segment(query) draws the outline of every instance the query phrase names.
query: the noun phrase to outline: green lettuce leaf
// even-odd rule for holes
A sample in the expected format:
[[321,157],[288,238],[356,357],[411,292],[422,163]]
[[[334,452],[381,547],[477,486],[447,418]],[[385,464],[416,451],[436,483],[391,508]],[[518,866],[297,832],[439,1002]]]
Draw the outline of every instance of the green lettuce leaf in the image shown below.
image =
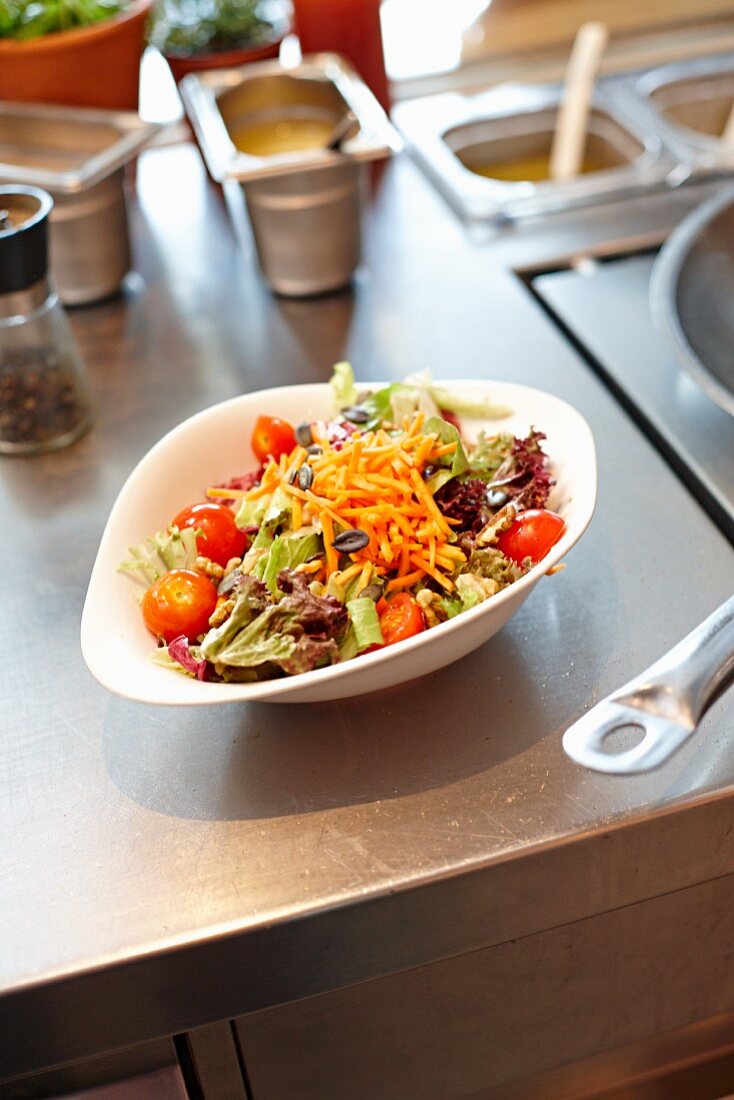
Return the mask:
[[[311,637],[300,628],[298,613],[284,607],[287,597],[279,603],[271,605],[230,638],[226,645],[219,649],[214,660],[215,670],[220,673],[223,666],[250,668],[265,664],[274,664],[289,674],[296,674],[337,660],[339,656],[338,645],[334,639]],[[205,639],[202,645],[202,654],[212,661],[208,654],[210,650]]]
[[360,402],[360,407],[366,408],[370,419],[362,426],[369,431],[387,422],[401,425],[405,416],[409,417],[419,410],[427,417],[431,418],[439,415],[439,410],[426,391],[418,387],[410,386],[397,381],[363,398]]
[[453,594],[449,595],[443,595],[439,597],[439,603],[449,620],[465,609],[460,598]]
[[360,425],[364,430],[371,430],[386,422],[401,423],[404,416],[409,415],[420,409],[428,417],[439,415],[439,409],[428,393],[423,387],[397,382],[365,395],[360,401],[351,364],[342,361],[334,366],[331,382],[336,408],[340,412],[344,409],[357,404],[367,412],[368,420]]
[[510,433],[499,433],[488,437],[484,432],[480,432],[474,444],[468,447],[467,451],[468,467],[470,475],[486,481],[490,480],[512,451],[515,437]]
[[473,550],[467,563],[462,566],[461,572],[473,574],[481,578],[494,580],[500,589],[513,583],[525,574],[527,570],[507,557],[496,547],[490,546],[485,548]]
[[217,674],[225,677],[227,668],[255,668],[271,666],[274,675],[281,671],[287,674],[297,674],[339,660],[338,643],[347,628],[347,611],[335,600],[314,596],[308,588],[306,579],[297,574],[282,573],[277,579],[281,589],[286,593],[278,602],[255,606],[255,602],[269,599],[266,587],[251,579],[252,591],[239,593],[230,619],[220,627],[209,632],[201,645],[202,656],[213,663]]
[[347,602],[347,610],[354,633],[358,654],[372,645],[383,645],[383,637],[375,602],[368,597],[359,597]]
[[268,630],[268,620],[273,617],[274,606],[254,620],[238,634],[231,644],[221,653],[220,658],[215,664],[215,669],[219,672],[219,665],[250,668],[266,664],[274,664],[282,667],[289,662],[296,649],[297,641],[292,635]]
[[269,596],[264,587],[253,577],[244,577],[235,597],[235,604],[229,617],[223,624],[210,630],[206,635],[200,647],[201,656],[208,661],[217,662],[241,631],[245,629],[257,615],[261,614],[269,605]]
[[253,500],[243,500],[240,505],[235,517],[235,521],[238,527],[242,528],[249,527],[259,527],[262,523],[271,499],[270,494],[266,494]]
[[[267,567],[269,553],[276,539],[276,531],[290,520],[291,512],[291,501],[287,493],[279,487],[272,494],[264,498],[264,503],[260,520],[260,526],[243,560],[242,573],[250,573],[261,580]],[[237,518],[238,522],[243,516],[243,508]],[[246,522],[241,522],[240,526],[247,526]],[[260,504],[259,499],[251,503]]]
[[321,536],[313,533],[303,537],[293,534],[276,536],[267,555],[256,566],[254,572],[267,586],[273,595],[278,595],[277,576],[284,569],[295,569],[295,567],[308,561],[322,552],[323,545]]
[[427,480],[426,484],[433,495],[448,481],[464,473],[468,467],[468,462],[459,433],[455,426],[439,417],[434,417],[425,422],[422,431],[426,434],[436,433],[443,444],[456,442],[457,446],[453,453],[445,456],[441,461],[439,469]]
[[337,410],[356,404],[357,399],[357,392],[353,369],[349,362],[342,361],[334,364],[332,377],[330,383],[333,392],[335,405]]
[[197,557],[196,538],[198,531],[193,528],[184,528],[182,532],[176,526],[165,532],[158,532],[139,545],[128,548],[131,557],[118,565],[118,572],[126,573],[141,581],[147,587],[154,583],[163,573],[175,569],[193,568]]
[[441,415],[441,409],[455,414],[484,419],[497,419],[511,415],[512,410],[487,399],[475,400],[460,397],[443,388],[434,385],[428,371],[408,376],[404,381],[395,383],[367,395],[359,400],[353,369],[349,363],[342,362],[335,365],[331,383],[336,406],[339,411],[358,402],[369,413],[369,419],[362,427],[372,429],[387,421],[401,424],[404,417],[421,410],[427,418]]
[[265,527],[274,530],[288,521],[292,510],[291,498],[279,485],[272,494],[267,494],[254,500],[243,500],[235,519],[237,526],[241,528],[250,527]]
[[401,425],[405,417],[410,417],[416,412],[423,412],[426,419],[440,416],[439,408],[428,390],[422,387],[409,385],[405,383],[395,383],[388,388],[388,395],[391,413],[391,418],[397,425]]
[[461,397],[444,388],[434,385],[430,371],[422,371],[407,376],[405,380],[406,385],[421,389],[426,393],[439,409],[448,411],[458,416],[492,419],[502,418],[511,415],[512,410],[505,406],[499,405],[487,399],[474,400]]
[[463,610],[467,610],[488,599],[499,591],[499,585],[495,580],[481,577],[471,573],[464,573],[457,578],[456,585],[457,591],[462,603]]
[[451,412],[457,416],[481,419],[501,419],[512,415],[512,411],[509,407],[497,404],[489,400],[474,400],[462,398],[452,394],[447,390],[432,385],[428,387],[428,391],[433,399],[441,409]]

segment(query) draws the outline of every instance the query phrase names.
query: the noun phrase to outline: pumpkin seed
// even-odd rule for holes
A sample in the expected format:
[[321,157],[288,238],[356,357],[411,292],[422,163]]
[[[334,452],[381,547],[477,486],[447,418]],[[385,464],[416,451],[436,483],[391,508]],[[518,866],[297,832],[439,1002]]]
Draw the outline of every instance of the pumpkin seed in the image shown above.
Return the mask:
[[308,422],[303,422],[297,426],[294,432],[297,442],[301,445],[307,448],[313,444],[313,439],[311,426]]
[[371,583],[361,590],[360,597],[368,598],[374,601],[376,604],[383,595],[383,590],[381,585],[377,583]]
[[340,552],[347,553],[353,553],[364,548],[369,545],[369,535],[364,531],[360,529],[355,529],[342,532],[335,537],[332,543],[333,547]]
[[312,468],[308,464],[304,463],[298,470],[297,476],[299,488],[304,491],[308,490],[311,486],[314,476]]
[[370,411],[363,406],[356,405],[344,407],[341,411],[341,415],[346,419],[355,424],[362,424],[367,423],[370,419]]

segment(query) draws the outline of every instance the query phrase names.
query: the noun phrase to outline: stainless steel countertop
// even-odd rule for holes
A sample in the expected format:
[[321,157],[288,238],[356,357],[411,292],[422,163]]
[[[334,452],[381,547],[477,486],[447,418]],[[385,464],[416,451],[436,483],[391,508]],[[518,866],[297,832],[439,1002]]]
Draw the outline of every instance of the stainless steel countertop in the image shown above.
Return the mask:
[[[0,594],[7,654],[0,717],[0,833],[5,845],[0,879],[0,1077],[238,1014],[501,941],[728,873],[734,861],[723,839],[734,822],[734,761],[729,746],[734,696],[722,696],[684,751],[659,773],[627,780],[586,773],[564,757],[559,738],[571,720],[670,646],[731,593],[734,579],[732,548],[534,301],[511,268],[539,265],[614,236],[661,237],[698,198],[693,191],[560,217],[494,241],[473,241],[406,159],[389,166],[369,215],[366,264],[352,292],[313,301],[277,300],[238,251],[224,204],[191,145],[148,151],[138,163],[134,229],[137,271],[124,297],[71,314],[93,383],[99,417],[92,433],[70,449],[48,457],[1,461],[0,489],[6,533]],[[262,704],[184,710],[139,706],[108,695],[86,672],[79,650],[79,619],[89,573],[107,513],[132,466],[161,434],[193,411],[247,389],[327,379],[332,362],[347,356],[365,381],[427,368],[436,374],[517,380],[559,394],[586,415],[597,440],[600,475],[597,514],[563,572],[543,581],[514,620],[481,650],[446,670],[405,687],[350,701],[293,708]]]
[[[649,303],[650,280],[656,257],[651,253],[554,273],[535,279],[532,286],[552,311],[569,327],[629,403],[649,434],[655,433],[670,464],[676,467],[699,499],[706,500],[709,511],[729,537],[734,539],[734,418],[713,402],[677,363],[671,344],[656,331]],[[616,303],[616,311],[607,309],[610,300]],[[619,325],[620,313],[627,323]]]

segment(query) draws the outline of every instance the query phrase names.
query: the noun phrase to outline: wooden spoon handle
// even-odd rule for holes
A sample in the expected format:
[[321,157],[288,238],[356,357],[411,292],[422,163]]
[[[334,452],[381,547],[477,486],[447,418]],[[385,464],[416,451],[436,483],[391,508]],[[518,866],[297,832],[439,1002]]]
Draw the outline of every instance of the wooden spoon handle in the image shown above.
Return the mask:
[[726,145],[734,147],[734,105],[733,103],[726,123],[722,132],[721,139]]
[[588,119],[597,71],[607,42],[608,32],[605,23],[590,22],[581,26],[576,35],[567,68],[562,99],[558,114],[552,143],[549,168],[550,178],[554,180],[568,180],[578,175],[581,168]]

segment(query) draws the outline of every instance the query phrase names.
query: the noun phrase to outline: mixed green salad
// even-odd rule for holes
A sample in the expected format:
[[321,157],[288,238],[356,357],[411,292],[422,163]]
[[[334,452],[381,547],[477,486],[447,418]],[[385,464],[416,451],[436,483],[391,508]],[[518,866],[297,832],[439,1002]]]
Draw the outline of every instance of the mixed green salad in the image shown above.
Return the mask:
[[303,673],[410,639],[495,596],[541,560],[565,530],[564,520],[545,506],[554,482],[543,447],[544,433],[534,428],[523,438],[501,431],[466,439],[460,418],[501,419],[511,411],[485,402],[464,401],[419,375],[374,391],[359,392],[349,363],[339,363],[333,372],[334,415],[293,425],[276,416],[261,415],[255,423],[250,442],[258,465],[223,485],[202,486],[202,499],[184,508],[165,528],[131,550],[119,569],[143,582],[142,617],[158,644],[152,659],[198,679],[250,682]]

